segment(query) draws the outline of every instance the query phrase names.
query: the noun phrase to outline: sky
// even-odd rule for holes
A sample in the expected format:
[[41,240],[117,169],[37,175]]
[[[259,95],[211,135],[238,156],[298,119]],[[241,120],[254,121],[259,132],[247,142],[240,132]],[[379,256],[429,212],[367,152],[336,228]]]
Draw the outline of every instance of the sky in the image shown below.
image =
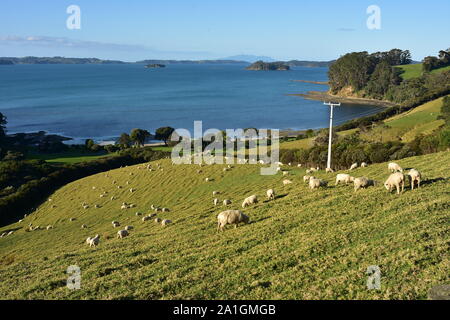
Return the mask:
[[[450,48],[450,0],[444,0],[339,0],[306,1],[278,0],[128,0],[124,1],[114,0],[2,0],[0,12],[0,56],[46,56],[91,57],[129,61],[145,59],[215,59],[244,54],[269,56],[277,60],[289,60],[293,59],[323,61],[334,59],[350,51],[381,51],[397,48],[410,50],[415,61],[429,55],[437,55],[438,50]],[[80,29],[69,29],[66,22],[70,15],[66,10],[71,4],[80,7]],[[374,4],[380,8],[380,29],[367,28],[367,20],[373,15],[367,13],[367,8]]]

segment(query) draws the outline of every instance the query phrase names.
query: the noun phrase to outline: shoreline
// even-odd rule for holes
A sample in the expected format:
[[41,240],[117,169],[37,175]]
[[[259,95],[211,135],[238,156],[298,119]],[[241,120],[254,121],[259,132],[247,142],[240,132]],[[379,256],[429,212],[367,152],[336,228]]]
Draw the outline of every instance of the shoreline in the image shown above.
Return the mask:
[[382,107],[391,107],[396,105],[396,104],[388,101],[371,99],[352,97],[344,97],[330,94],[325,91],[310,91],[305,94],[286,94],[289,96],[294,96],[301,97],[305,99],[319,101],[330,101],[347,104],[357,104],[370,105]]
[[318,81],[302,80],[291,80],[292,82],[296,82],[309,83],[314,84],[327,85],[330,83],[327,81]]

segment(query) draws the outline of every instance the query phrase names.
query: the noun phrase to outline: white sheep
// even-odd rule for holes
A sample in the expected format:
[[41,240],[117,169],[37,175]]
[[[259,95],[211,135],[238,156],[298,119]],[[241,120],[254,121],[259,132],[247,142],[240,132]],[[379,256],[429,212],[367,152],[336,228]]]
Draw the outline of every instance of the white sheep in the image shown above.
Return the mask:
[[219,202],[219,200],[220,199],[216,198],[213,200],[214,206],[217,206]]
[[358,162],[354,163],[351,165],[349,170],[353,170],[357,168],[358,167],[358,163],[356,163]]
[[400,185],[402,188],[402,193],[404,190],[404,185],[405,179],[403,173],[399,172],[394,172],[396,173],[391,174],[384,184],[385,187],[390,193],[394,187],[397,189],[397,194],[400,194]]
[[213,196],[218,195],[221,193],[218,191],[214,191],[212,192]]
[[346,185],[354,181],[354,177],[353,177],[348,174],[338,174],[336,177],[336,179],[335,186],[339,184],[340,183],[345,183]]
[[274,189],[268,189],[266,193],[268,200],[274,200],[275,198],[275,193]]
[[159,218],[155,218],[154,221],[156,223],[160,223],[162,220]]
[[420,187],[421,178],[421,174],[418,170],[414,169],[410,169],[410,170],[407,175],[410,182],[411,188],[413,191],[414,189],[414,185],[417,181],[417,185],[419,189]]
[[359,177],[354,179],[354,190],[355,192],[360,189],[362,188],[366,188],[370,186],[374,186],[375,185],[375,181],[371,180],[366,177]]
[[286,185],[294,183],[290,180],[286,179],[284,180],[283,181],[283,185]]
[[72,222],[76,220],[75,218],[70,218],[69,221]]
[[162,208],[161,211],[164,212],[170,212],[170,209],[166,208]]
[[117,233],[117,238],[120,238],[121,239],[129,235],[128,231],[126,230],[119,230]]
[[308,183],[311,178],[316,178],[314,177],[309,175],[305,175],[304,177],[303,175],[303,180],[306,184],[307,181]]
[[132,230],[135,228],[133,226],[129,225],[127,225],[127,227],[126,225],[124,229],[128,231]]
[[142,221],[143,222],[150,220],[152,218],[149,216],[145,216],[141,219]]
[[363,168],[367,167],[369,165],[365,162],[362,162],[360,166]]
[[311,189],[315,189],[321,187],[326,187],[328,185],[328,181],[323,180],[315,178],[316,179],[310,179],[309,182],[309,188]]
[[86,229],[87,227],[87,225],[86,224],[82,224],[81,227],[82,229]]
[[90,247],[94,247],[98,245],[99,244],[100,236],[97,234],[95,237],[91,238],[87,238],[86,242],[88,243]]
[[211,179],[207,177],[206,179],[205,177],[205,182],[207,182],[211,181]]
[[128,209],[129,208],[128,204],[124,203],[121,205],[121,210]]
[[135,214],[136,216],[140,216],[143,214],[140,212],[136,212]]
[[167,226],[167,225],[172,223],[172,221],[167,219],[165,219],[161,221],[161,225],[163,226]]
[[282,171],[283,176],[289,175],[289,172],[287,171]]
[[258,200],[256,195],[253,195],[248,197],[243,201],[242,206],[242,208],[244,208],[249,205],[258,203]]
[[46,228],[46,230],[54,229],[53,228],[53,226],[52,225],[48,225]]
[[302,167],[302,164],[298,164],[297,166],[298,168]]
[[396,163],[392,162],[388,164],[388,170],[392,172],[396,172],[398,171],[402,173],[403,173],[403,169]]
[[114,228],[121,226],[119,225],[121,224],[117,221],[112,221],[112,224]]
[[227,199],[223,200],[223,205],[226,206],[231,204],[232,203],[231,200]]
[[217,231],[224,231],[224,227],[228,224],[234,224],[236,229],[239,223],[243,223],[248,224],[249,222],[249,217],[242,212],[238,210],[228,210],[220,213],[217,218],[218,220],[218,224]]

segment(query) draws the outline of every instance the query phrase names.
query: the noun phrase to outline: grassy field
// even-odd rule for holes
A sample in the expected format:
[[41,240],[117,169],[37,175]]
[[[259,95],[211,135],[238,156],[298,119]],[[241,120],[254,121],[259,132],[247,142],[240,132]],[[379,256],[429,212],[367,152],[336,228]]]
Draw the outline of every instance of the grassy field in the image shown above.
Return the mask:
[[[142,165],[123,168],[85,178],[61,188],[22,222],[0,228],[0,233],[15,230],[13,234],[0,239],[0,296],[5,299],[380,299],[426,299],[428,290],[434,285],[449,283],[450,266],[449,259],[450,188],[448,167],[450,151],[404,159],[397,162],[405,168],[415,167],[423,172],[424,181],[420,189],[411,191],[408,187],[402,195],[390,194],[380,185],[354,193],[352,186],[333,186],[334,174],[319,172],[317,176],[330,181],[331,187],[311,192],[302,181],[303,169],[291,168],[289,177],[294,183],[283,187],[281,175],[261,176],[257,165],[237,165],[229,172],[222,171],[224,165],[204,166],[200,174],[196,165],[172,166],[168,160],[160,160],[163,170],[149,171]],[[231,199],[233,203],[229,208],[238,209],[246,196],[256,194],[261,199],[259,203],[243,210],[251,219],[252,223],[236,228],[228,227],[224,233],[216,234],[216,215],[226,208],[212,204],[214,190],[220,191],[219,200]],[[157,213],[159,217],[173,220],[173,224],[163,227],[151,221],[143,223],[135,212],[150,213],[151,204],[171,208],[169,213]],[[381,182],[389,175],[386,163],[355,170],[352,175],[369,177]],[[66,286],[66,268],[76,264],[81,270],[81,290],[69,290]],[[373,264],[381,268],[381,290],[368,290],[366,269]],[[134,227],[129,237],[120,240],[115,237],[117,230],[111,226],[112,219]],[[98,248],[89,248],[85,242],[86,237],[101,234],[101,240]],[[52,224],[54,229],[25,232],[29,223],[43,227]],[[265,191],[273,187],[278,197],[270,202],[265,200]],[[119,210],[122,202],[137,204],[135,209]],[[89,210],[81,208],[84,201],[90,205]],[[214,178],[212,182],[205,182],[205,177]],[[87,224],[88,229],[81,229],[81,224]],[[128,189],[132,187],[136,189],[132,194]],[[99,197],[106,190],[107,197]]]
[[33,153],[29,154],[27,158],[30,159],[37,159],[44,160],[51,163],[63,163],[70,164],[87,161],[94,160],[107,156],[110,156],[105,152],[89,153],[78,151],[66,151],[68,152],[55,153],[51,154]]
[[[405,80],[422,76],[423,72],[422,68],[422,64],[409,64],[411,65],[407,65],[397,66],[397,68],[401,69],[405,72],[401,74],[401,77]],[[437,73],[446,71],[450,70],[450,66],[446,66],[448,67],[444,67],[436,69],[431,71],[431,73]]]
[[412,141],[417,135],[422,134],[426,135],[431,133],[444,124],[444,120],[437,119],[441,112],[443,98],[439,98],[411,110],[385,120],[383,123],[389,127],[378,127],[366,133],[361,133],[362,138],[369,141],[389,141],[401,139],[404,142]]

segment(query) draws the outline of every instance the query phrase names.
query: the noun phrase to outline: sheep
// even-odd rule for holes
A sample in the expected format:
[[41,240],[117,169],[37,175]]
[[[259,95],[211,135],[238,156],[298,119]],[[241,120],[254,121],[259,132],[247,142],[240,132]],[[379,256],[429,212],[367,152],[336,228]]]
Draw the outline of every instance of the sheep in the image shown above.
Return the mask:
[[374,186],[375,185],[375,181],[371,180],[366,177],[360,177],[354,179],[354,190],[355,192],[360,189],[362,188],[366,188],[370,186]]
[[157,212],[162,212],[162,208],[156,207],[155,207],[154,211]]
[[129,208],[128,204],[124,203],[122,203],[121,208],[121,210],[128,209]]
[[248,224],[249,222],[249,217],[242,212],[238,210],[228,210],[220,213],[217,218],[218,219],[218,223],[217,232],[222,231],[224,231],[224,227],[228,224],[234,224],[236,229],[239,223],[243,223]]
[[223,205],[226,206],[232,203],[231,200],[227,199],[226,199],[224,200],[223,201]]
[[289,175],[289,172],[287,171],[282,171],[283,176]]
[[101,206],[97,204],[96,205],[95,203],[94,208],[98,208],[96,209],[101,208]]
[[231,169],[227,168],[223,168],[223,172],[229,171]]
[[307,181],[308,183],[311,178],[316,178],[314,177],[309,175],[305,175],[304,177],[303,175],[303,180],[306,184]]
[[162,208],[161,211],[164,212],[170,212],[170,209],[166,208]]
[[142,222],[144,222],[149,220],[152,218],[149,216],[145,216],[142,218]]
[[298,164],[297,166],[298,168],[302,167],[302,164]]
[[86,229],[87,227],[87,225],[86,224],[82,224],[81,227],[82,229]]
[[266,193],[268,200],[275,200],[275,191],[272,189],[268,189]]
[[403,169],[396,163],[392,162],[388,164],[388,170],[392,172],[396,172],[398,171],[402,173],[403,173]]
[[8,236],[13,234],[15,232],[13,231],[9,231],[7,235]]
[[384,184],[385,187],[390,193],[394,187],[397,189],[397,194],[400,194],[400,185],[402,188],[402,193],[404,190],[404,181],[405,179],[403,173],[399,172],[394,172],[396,173],[391,174]]
[[325,172],[326,170],[326,173],[332,173],[335,171],[331,168],[326,168]]
[[367,167],[369,165],[365,162],[362,162],[360,166],[363,168]]
[[219,202],[219,199],[216,198],[213,200],[214,206],[217,206]]
[[294,183],[290,180],[286,179],[284,180],[283,181],[283,185],[286,185]]
[[85,210],[89,208],[89,205],[85,204],[84,206],[83,204],[83,209],[85,209]]
[[208,182],[212,180],[209,178],[205,178],[205,182]]
[[156,223],[160,223],[162,220],[159,218],[155,218],[154,221]]
[[212,194],[213,196],[218,195],[221,193],[218,191],[213,191]]
[[349,170],[353,170],[357,168],[358,167],[358,163],[356,163],[358,162],[354,163],[351,165]]
[[292,163],[290,162],[289,161],[288,166],[292,166]]
[[53,226],[52,225],[48,225],[46,228],[46,230],[54,229],[53,228]]
[[258,200],[256,195],[253,195],[248,197],[243,201],[242,206],[242,208],[244,208],[249,205],[258,203]]
[[130,194],[131,193],[135,192],[137,190],[133,188],[130,188],[129,192],[130,190]]
[[87,240],[86,240],[90,247],[94,247],[98,245],[99,244],[100,236],[97,234],[95,237],[91,238],[87,238]]
[[310,173],[314,172],[309,169],[308,169],[305,171],[307,175],[312,174]]
[[421,173],[418,170],[414,169],[410,169],[410,170],[407,175],[410,182],[411,188],[411,190],[414,190],[414,185],[416,181],[417,183],[418,188],[420,188],[421,177]]
[[131,208],[135,208],[137,206],[135,204],[131,204],[127,207]]
[[75,218],[70,218],[69,221],[72,222],[76,220]]
[[316,179],[310,179],[309,182],[309,188],[311,189],[315,189],[321,187],[326,187],[328,185],[328,181],[325,181],[320,179],[314,178]]
[[6,236],[7,234],[8,233],[4,232],[0,235],[0,238],[2,238]]
[[112,221],[112,224],[114,228],[121,226],[119,225],[121,224],[117,221]]
[[129,225],[127,226],[125,226],[125,230],[129,231],[134,229],[134,227]]
[[167,226],[168,224],[172,223],[172,221],[167,219],[165,219],[161,221],[161,225],[163,226]]
[[117,233],[117,238],[122,239],[130,234],[128,232],[127,230],[119,230]]
[[140,216],[143,214],[140,212],[136,212],[135,214],[136,216]]
[[354,177],[353,177],[348,174],[338,174],[336,177],[336,179],[335,186],[339,184],[340,183],[345,183],[346,185],[354,181]]
[[276,171],[278,171],[276,172],[282,171],[281,167],[277,167]]
[[109,199],[112,201],[116,200],[117,199],[113,196]]

